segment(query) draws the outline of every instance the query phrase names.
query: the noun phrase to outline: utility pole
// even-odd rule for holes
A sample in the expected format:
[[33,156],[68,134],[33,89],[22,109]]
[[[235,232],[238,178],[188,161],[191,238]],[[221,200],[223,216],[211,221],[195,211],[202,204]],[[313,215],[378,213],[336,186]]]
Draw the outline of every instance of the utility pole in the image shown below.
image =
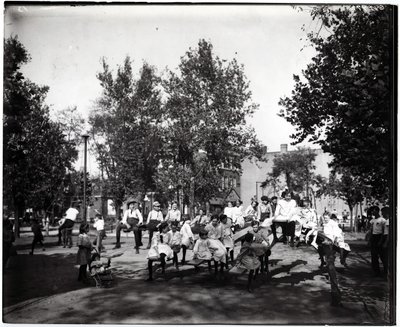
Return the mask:
[[83,215],[83,220],[85,224],[87,221],[87,206],[86,202],[87,202],[86,198],[86,194],[87,176],[87,141],[90,135],[84,134],[82,136],[84,139],[84,175],[83,194],[83,208],[84,206]]

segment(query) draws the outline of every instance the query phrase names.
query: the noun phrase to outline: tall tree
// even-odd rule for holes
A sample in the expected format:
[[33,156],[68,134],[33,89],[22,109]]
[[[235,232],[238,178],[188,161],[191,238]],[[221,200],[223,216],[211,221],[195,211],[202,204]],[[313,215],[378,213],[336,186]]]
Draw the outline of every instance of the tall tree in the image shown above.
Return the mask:
[[120,207],[127,196],[142,194],[154,188],[154,177],[162,152],[161,142],[163,129],[162,124],[163,119],[159,86],[160,80],[157,76],[153,67],[145,63],[139,73],[139,77],[135,78],[132,68],[132,64],[128,56],[118,69],[115,77],[104,59],[103,62],[103,71],[97,75],[104,92],[97,101],[96,108],[91,112],[89,120],[92,128],[91,133],[93,137],[95,149],[100,168],[105,178],[105,190],[108,195],[114,198],[114,202],[118,216]]
[[302,73],[302,77],[294,75],[295,86],[291,96],[282,98],[279,103],[285,108],[279,114],[296,127],[296,133],[292,136],[295,144],[308,140],[319,145],[333,156],[332,166],[346,168],[355,176],[362,178],[365,183],[370,185],[375,196],[387,198],[393,181],[393,86],[394,39],[392,30],[393,18],[393,7],[384,5],[366,6],[355,5],[335,7],[323,6],[314,7],[311,12],[312,18],[319,20],[321,27],[317,33],[313,32],[308,34],[308,38],[317,51],[317,55]]
[[72,162],[77,158],[77,151],[66,141],[59,125],[50,119],[48,108],[44,102],[48,90],[47,86],[39,86],[25,78],[20,71],[21,66],[30,60],[29,54],[25,48],[19,41],[16,36],[5,40],[4,49],[4,88],[3,103],[4,107],[3,126],[4,139],[3,158],[3,191],[5,204],[13,210],[17,217],[22,217],[25,207],[31,207],[36,210],[47,209],[62,193],[62,183],[67,169],[72,167]]
[[[230,61],[223,60],[214,54],[212,44],[204,40],[200,40],[196,49],[189,49],[182,58],[177,72],[169,71],[168,76],[164,83],[167,100],[165,107],[165,115],[167,126],[166,161],[174,167],[179,170],[188,172],[181,176],[179,183],[184,189],[186,194],[192,194],[185,200],[193,207],[195,194],[201,192],[207,194],[209,198],[219,192],[215,184],[210,180],[221,181],[218,167],[235,157],[233,164],[236,169],[240,170],[240,162],[244,157],[256,155],[261,158],[261,146],[255,135],[254,130],[246,125],[246,118],[252,115],[259,106],[251,102],[251,93],[249,89],[249,82],[244,73],[244,67],[234,59]],[[199,181],[199,177],[203,172],[212,178]],[[197,190],[194,183],[203,185]],[[203,153],[201,160],[197,160],[199,153]]]
[[317,154],[311,148],[299,147],[296,151],[292,151],[279,154],[273,160],[272,172],[268,174],[265,185],[272,180],[276,180],[281,176],[285,177],[286,184],[289,189],[299,192],[305,191],[308,197],[309,195],[310,188],[314,181],[315,175],[313,171],[315,168],[314,162]]
[[318,191],[317,192],[317,197],[326,196],[332,196],[344,200],[349,207],[350,213],[350,228],[353,232],[354,223],[353,214],[353,210],[357,204],[362,202],[364,198],[365,194],[365,187],[360,180],[355,177],[346,169],[341,168],[337,170],[332,171],[330,175],[328,180],[321,183]]
[[56,113],[56,120],[59,124],[66,137],[67,141],[73,144],[78,145],[82,143],[82,138],[81,136],[84,130],[85,120],[79,112],[76,106],[70,106]]

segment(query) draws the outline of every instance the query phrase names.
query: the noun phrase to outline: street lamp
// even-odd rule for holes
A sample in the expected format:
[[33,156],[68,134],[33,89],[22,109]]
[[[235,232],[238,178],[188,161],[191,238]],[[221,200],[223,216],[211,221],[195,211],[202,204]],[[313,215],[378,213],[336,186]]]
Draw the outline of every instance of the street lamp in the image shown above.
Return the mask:
[[83,215],[83,220],[85,224],[87,220],[87,213],[86,196],[87,176],[86,177],[87,171],[87,141],[89,137],[89,135],[87,134],[83,134],[82,136],[84,140],[84,170],[83,197],[84,210]]

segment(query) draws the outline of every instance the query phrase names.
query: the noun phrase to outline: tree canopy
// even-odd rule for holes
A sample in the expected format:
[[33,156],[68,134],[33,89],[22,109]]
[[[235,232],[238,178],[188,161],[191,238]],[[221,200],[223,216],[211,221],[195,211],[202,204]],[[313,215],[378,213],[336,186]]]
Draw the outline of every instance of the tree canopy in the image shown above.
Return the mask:
[[40,86],[26,79],[20,71],[21,66],[30,60],[28,52],[16,37],[11,37],[5,40],[4,49],[4,88],[3,103],[4,107],[3,126],[4,145],[3,152],[3,191],[5,204],[13,210],[20,217],[23,213],[23,208],[30,207],[36,209],[47,209],[62,193],[62,182],[67,169],[71,169],[73,161],[78,157],[74,146],[67,142],[59,124],[52,121],[49,116],[49,110],[44,101],[48,90],[48,86]]
[[291,96],[281,98],[279,104],[285,108],[278,114],[296,127],[296,132],[292,137],[295,144],[307,140],[319,145],[333,156],[332,167],[345,167],[353,176],[357,176],[365,184],[370,186],[374,195],[378,197],[389,197],[389,187],[393,181],[393,105],[393,35],[391,31],[393,22],[393,7],[380,5],[373,6],[319,6],[312,9],[312,19],[319,19],[323,33],[308,33],[309,40],[318,53],[300,76],[294,76],[295,85]]
[[159,87],[160,80],[157,76],[153,67],[145,63],[140,70],[138,79],[134,74],[130,58],[126,57],[123,64],[118,67],[116,74],[112,72],[105,59],[103,59],[103,71],[98,73],[97,77],[103,89],[103,94],[98,98],[95,109],[90,113],[89,120],[96,153],[100,168],[105,176],[105,186],[107,194],[113,198],[118,209],[127,196],[141,194],[153,188],[155,171],[162,153],[161,143],[162,139],[162,114],[161,99]]
[[309,188],[313,183],[315,176],[314,172],[315,166],[313,163],[316,157],[316,153],[311,148],[300,147],[295,151],[285,152],[277,155],[273,160],[272,172],[268,174],[266,180],[262,186],[270,184],[275,188],[278,183],[279,176],[284,176],[285,178],[286,184],[289,189],[299,192],[306,192],[307,196],[309,193]]
[[200,39],[196,48],[190,48],[182,58],[177,72],[169,71],[167,77],[163,83],[166,99],[165,107],[166,131],[166,154],[165,161],[169,163],[166,168],[172,166],[179,170],[186,171],[181,176],[179,183],[184,188],[189,188],[191,179],[196,185],[194,190],[197,195],[202,194],[208,199],[219,193],[220,179],[219,167],[223,164],[229,162],[240,172],[240,161],[245,157],[256,156],[261,159],[261,147],[253,129],[246,125],[246,118],[250,116],[257,110],[258,106],[251,101],[251,92],[249,88],[249,82],[244,73],[244,67],[234,59],[230,61],[221,59],[214,53],[212,43]]

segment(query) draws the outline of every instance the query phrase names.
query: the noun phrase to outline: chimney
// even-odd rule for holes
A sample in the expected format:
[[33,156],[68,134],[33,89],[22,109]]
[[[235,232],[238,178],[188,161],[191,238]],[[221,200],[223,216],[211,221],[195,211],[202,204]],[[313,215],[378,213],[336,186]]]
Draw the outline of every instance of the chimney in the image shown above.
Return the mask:
[[280,152],[284,153],[287,152],[288,146],[287,144],[281,144],[280,147]]
[[262,149],[262,154],[265,155],[266,155],[268,151],[268,147],[267,146],[263,146]]

